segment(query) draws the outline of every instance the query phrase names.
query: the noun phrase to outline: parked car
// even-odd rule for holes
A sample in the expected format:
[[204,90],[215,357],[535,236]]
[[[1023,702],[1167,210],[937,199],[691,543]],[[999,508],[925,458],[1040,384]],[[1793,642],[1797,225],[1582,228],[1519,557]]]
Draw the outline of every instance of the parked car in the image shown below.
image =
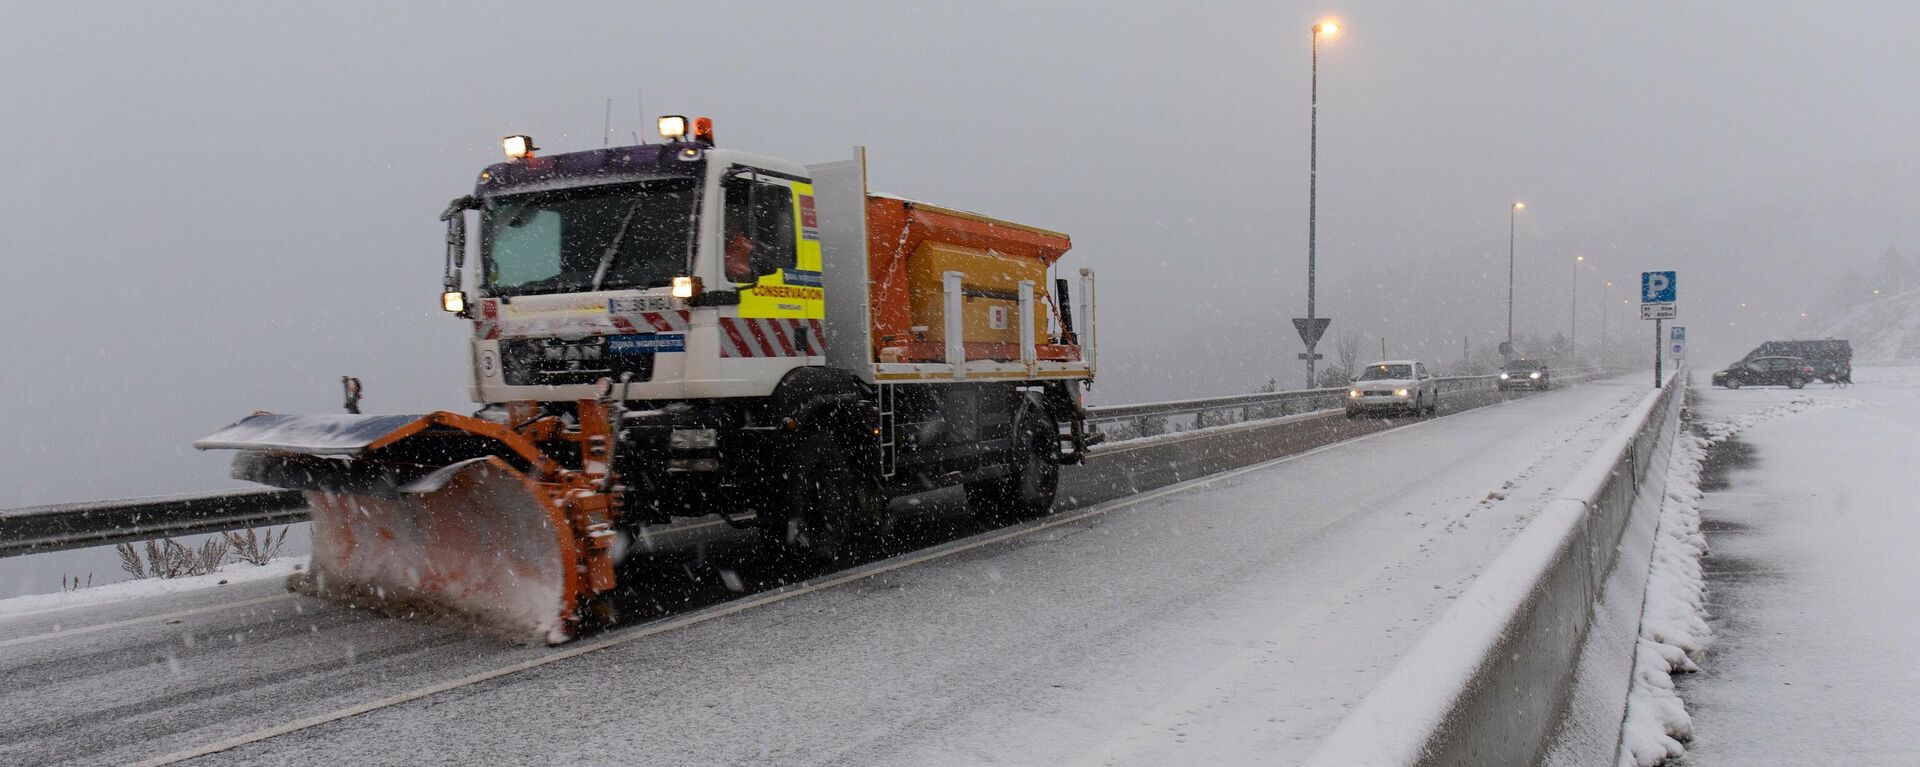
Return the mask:
[[1436,412],[1439,405],[1439,387],[1430,367],[1421,362],[1412,360],[1390,360],[1368,364],[1352,382],[1347,393],[1346,416],[1352,418],[1364,412],[1409,412],[1414,414]]
[[1816,340],[1789,340],[1765,342],[1747,354],[1741,362],[1772,357],[1795,357],[1803,360],[1814,369],[1814,378],[1831,383],[1851,382],[1851,369],[1852,349],[1848,340],[1829,338]]
[[1549,370],[1539,363],[1525,359],[1514,359],[1504,365],[1497,377],[1496,383],[1499,390],[1526,389],[1534,389],[1543,390],[1551,388],[1551,375]]
[[1816,369],[1805,359],[1797,357],[1774,356],[1758,358],[1735,363],[1723,371],[1715,372],[1712,376],[1712,385],[1735,389],[1748,385],[1783,385],[1795,389],[1801,388],[1816,378]]

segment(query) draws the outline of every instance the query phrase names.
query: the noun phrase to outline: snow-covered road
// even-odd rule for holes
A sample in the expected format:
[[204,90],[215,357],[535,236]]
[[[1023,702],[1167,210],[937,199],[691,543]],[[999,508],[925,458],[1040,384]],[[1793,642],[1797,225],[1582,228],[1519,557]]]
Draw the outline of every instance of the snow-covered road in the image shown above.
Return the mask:
[[[1548,393],[1305,452],[1269,443],[1256,428],[1232,451],[1296,453],[1278,462],[1064,513],[1033,525],[953,540],[951,512],[934,508],[915,523],[932,547],[799,589],[734,600],[690,589],[688,605],[713,604],[558,650],[513,648],[277,594],[268,582],[0,621],[0,761],[97,763],[158,757],[226,739],[278,734],[202,760],[209,763],[308,762],[390,763],[595,762],[632,763],[1208,763],[1258,753],[1279,762],[1297,761],[1381,675],[1644,392],[1637,376]],[[1074,482],[1083,503],[1219,469],[1221,440],[1197,440],[1145,449],[1092,468]],[[670,562],[752,582],[765,578],[721,540]],[[1328,436],[1389,425],[1324,418]]]
[[1691,715],[1694,739],[1681,763],[1698,767],[1777,764],[1920,765],[1920,656],[1920,516],[1915,507],[1915,458],[1920,455],[1920,368],[1860,369],[1851,388],[1699,390],[1697,419],[1732,435],[1711,451],[1700,513],[1712,552],[1705,559],[1714,642],[1696,658],[1701,671],[1676,680]]

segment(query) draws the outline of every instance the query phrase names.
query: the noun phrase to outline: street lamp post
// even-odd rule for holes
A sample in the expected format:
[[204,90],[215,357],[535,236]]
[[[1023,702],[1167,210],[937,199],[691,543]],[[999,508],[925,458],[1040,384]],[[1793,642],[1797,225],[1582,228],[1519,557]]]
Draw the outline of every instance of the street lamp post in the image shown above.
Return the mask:
[[1576,256],[1573,268],[1572,281],[1569,344],[1571,354],[1577,356],[1577,310],[1578,276],[1579,267],[1584,261],[1584,255]]
[[1306,347],[1307,378],[1305,388],[1311,389],[1317,387],[1315,353],[1318,331],[1316,324],[1316,251],[1317,175],[1317,46],[1322,35],[1331,35],[1339,31],[1338,23],[1327,19],[1312,26],[1310,62],[1310,168],[1308,270],[1307,325],[1302,332]]
[[1511,357],[1513,336],[1514,296],[1514,281],[1515,223],[1518,211],[1525,208],[1524,202],[1515,201],[1510,207],[1509,267],[1507,325],[1506,342],[1507,354],[1502,357]]
[[1600,353],[1604,361],[1606,353],[1606,338],[1611,314],[1610,305],[1610,290],[1613,284],[1611,281],[1606,281],[1603,286],[1602,319],[1600,330]]

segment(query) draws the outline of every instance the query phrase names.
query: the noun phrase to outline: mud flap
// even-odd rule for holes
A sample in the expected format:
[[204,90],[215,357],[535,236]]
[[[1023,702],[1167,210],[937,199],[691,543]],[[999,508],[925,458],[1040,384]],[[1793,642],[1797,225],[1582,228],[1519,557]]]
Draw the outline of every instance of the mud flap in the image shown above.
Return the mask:
[[312,514],[313,553],[309,573],[296,589],[345,604],[403,616],[453,622],[515,642],[559,644],[573,638],[583,593],[581,555],[566,519],[539,484],[496,457],[482,457],[447,466],[398,488],[398,493],[363,494],[308,490]]

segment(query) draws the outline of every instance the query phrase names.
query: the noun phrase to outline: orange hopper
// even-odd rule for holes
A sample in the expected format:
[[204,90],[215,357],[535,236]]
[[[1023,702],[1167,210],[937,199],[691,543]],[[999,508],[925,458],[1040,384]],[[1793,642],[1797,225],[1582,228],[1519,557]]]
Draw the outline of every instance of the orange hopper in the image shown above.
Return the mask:
[[966,355],[969,360],[1019,360],[1018,289],[1021,281],[1035,283],[1035,327],[1040,329],[1036,356],[1042,360],[1078,360],[1079,349],[1045,334],[1050,314],[1048,268],[1072,247],[1069,235],[899,198],[869,194],[867,203],[870,293],[875,359],[881,362],[936,362],[945,360],[942,276],[947,271],[962,272]]

